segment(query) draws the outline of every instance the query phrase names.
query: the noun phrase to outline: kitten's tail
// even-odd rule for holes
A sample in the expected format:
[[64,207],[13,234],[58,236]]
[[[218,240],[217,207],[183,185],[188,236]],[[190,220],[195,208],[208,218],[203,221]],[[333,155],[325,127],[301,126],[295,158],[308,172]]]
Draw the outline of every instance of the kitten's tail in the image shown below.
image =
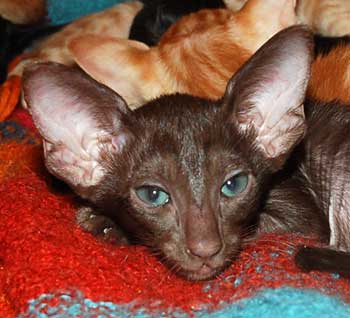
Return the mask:
[[340,276],[350,278],[350,252],[344,252],[327,248],[312,247],[306,246],[302,246],[297,252],[295,258],[296,263],[298,267],[305,271],[311,271],[315,270],[319,271],[328,272],[338,273]]

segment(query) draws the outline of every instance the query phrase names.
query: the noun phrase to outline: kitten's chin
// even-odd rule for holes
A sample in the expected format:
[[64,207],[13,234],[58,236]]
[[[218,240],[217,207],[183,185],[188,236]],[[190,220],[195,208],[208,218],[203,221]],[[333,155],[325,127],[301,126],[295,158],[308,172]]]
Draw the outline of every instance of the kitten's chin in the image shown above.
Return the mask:
[[177,273],[189,280],[200,281],[213,279],[217,277],[224,269],[222,268],[214,268],[214,269],[204,264],[202,264],[204,265],[197,270],[190,271],[184,270]]

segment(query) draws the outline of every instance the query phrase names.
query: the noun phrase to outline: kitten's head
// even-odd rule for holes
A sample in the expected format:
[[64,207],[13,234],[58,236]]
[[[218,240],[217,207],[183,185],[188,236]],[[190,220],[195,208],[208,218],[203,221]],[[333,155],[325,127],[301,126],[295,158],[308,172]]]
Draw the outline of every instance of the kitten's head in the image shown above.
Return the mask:
[[253,56],[228,83],[225,95],[220,101],[212,101],[180,94],[161,97],[148,103],[137,111],[130,111],[122,98],[106,87],[96,82],[81,72],[56,64],[39,64],[27,70],[24,76],[24,96],[36,125],[43,137],[46,165],[51,172],[68,183],[79,195],[89,200],[101,208],[114,212],[119,222],[136,236],[163,256],[164,261],[176,271],[190,279],[208,279],[218,274],[227,267],[239,252],[245,232],[254,224],[265,182],[276,170],[280,169],[291,151],[304,134],[305,124],[302,104],[309,75],[312,51],[312,35],[303,28],[295,27],[279,33]]

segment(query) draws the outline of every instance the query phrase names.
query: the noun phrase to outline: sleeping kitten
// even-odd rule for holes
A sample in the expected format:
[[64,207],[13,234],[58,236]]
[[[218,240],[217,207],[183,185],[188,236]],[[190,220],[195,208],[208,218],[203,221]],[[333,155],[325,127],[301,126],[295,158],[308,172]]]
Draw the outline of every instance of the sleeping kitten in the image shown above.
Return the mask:
[[[209,10],[202,10],[184,17],[175,23],[163,36],[158,46],[149,47],[140,42],[89,35],[77,37],[70,43],[69,48],[73,57],[80,67],[97,80],[113,89],[124,98],[132,109],[139,107],[146,101],[161,95],[177,92],[186,93],[201,97],[220,98],[225,91],[226,83],[235,71],[267,40],[274,34],[286,27],[296,23],[294,0],[250,0],[242,10],[235,13],[225,9]],[[312,67],[312,75],[308,91],[308,96],[325,101],[339,100],[345,102],[350,102],[350,82],[348,73],[350,62],[350,47],[343,45],[345,38],[331,41],[341,43],[325,54],[319,55]],[[325,38],[317,37],[316,50],[325,49]],[[264,28],[255,21],[264,21]],[[326,45],[329,47],[330,39]]]
[[[294,0],[250,0],[242,10],[235,13],[229,10],[222,9],[210,10],[202,10],[184,17],[175,23],[163,36],[158,46],[150,47],[140,42],[93,35],[86,35],[75,38],[69,45],[70,52],[79,66],[95,79],[111,88],[123,97],[131,108],[136,108],[140,106],[146,101],[163,94],[168,94],[176,92],[187,93],[201,97],[218,98],[222,96],[227,82],[234,72],[264,43],[277,32],[295,23]],[[263,27],[255,21],[265,21]]]
[[163,34],[176,20],[185,15],[199,10],[205,8],[217,8],[226,6],[222,0],[190,0],[192,1],[184,0],[142,0],[144,6],[137,14],[131,26],[129,39],[142,42],[150,46],[155,45],[159,42],[160,38]]
[[335,178],[342,174],[349,174],[344,155],[350,144],[346,138],[340,143],[339,135],[347,137],[350,117],[350,109],[308,102],[305,119],[303,104],[313,56],[312,34],[302,27],[292,27],[279,33],[266,43],[229,81],[223,98],[217,101],[181,94],[158,97],[133,112],[118,94],[79,71],[59,64],[34,64],[24,75],[24,96],[35,123],[43,137],[45,163],[50,171],[70,185],[72,189],[86,201],[87,207],[81,208],[78,218],[84,228],[102,236],[106,224],[113,225],[113,235],[123,242],[137,240],[162,254],[167,264],[179,274],[194,280],[209,279],[221,273],[239,254],[242,241],[254,227],[258,231],[292,231],[327,238],[331,228],[331,243],[347,249],[347,240],[342,234],[346,227],[337,218],[347,218],[340,202],[346,203],[346,178]]
[[188,13],[204,8],[209,8],[224,7],[224,2],[221,0],[193,0],[189,1],[157,0],[144,0],[143,2],[139,1],[132,1],[118,4],[110,8],[100,12],[83,17],[71,23],[62,30],[45,40],[40,42],[19,64],[8,76],[21,75],[25,65],[31,64],[38,61],[49,61],[58,62],[67,65],[72,65],[74,62],[67,48],[67,45],[71,39],[79,35],[90,34],[120,38],[128,38],[130,32],[131,38],[151,44],[156,44],[160,37],[171,24],[180,17]]

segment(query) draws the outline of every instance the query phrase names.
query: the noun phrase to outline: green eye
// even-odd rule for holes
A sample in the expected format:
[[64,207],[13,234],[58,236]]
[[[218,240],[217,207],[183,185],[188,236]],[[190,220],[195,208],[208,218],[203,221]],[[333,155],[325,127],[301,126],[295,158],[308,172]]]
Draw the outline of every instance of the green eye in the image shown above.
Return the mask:
[[241,193],[247,188],[248,182],[248,176],[246,175],[241,175],[239,174],[230,178],[225,182],[221,188],[221,192],[224,196],[229,197],[233,197]]
[[138,198],[147,204],[156,207],[164,205],[169,202],[170,197],[166,192],[162,190],[157,187],[151,186],[145,186],[138,188],[136,191]]

